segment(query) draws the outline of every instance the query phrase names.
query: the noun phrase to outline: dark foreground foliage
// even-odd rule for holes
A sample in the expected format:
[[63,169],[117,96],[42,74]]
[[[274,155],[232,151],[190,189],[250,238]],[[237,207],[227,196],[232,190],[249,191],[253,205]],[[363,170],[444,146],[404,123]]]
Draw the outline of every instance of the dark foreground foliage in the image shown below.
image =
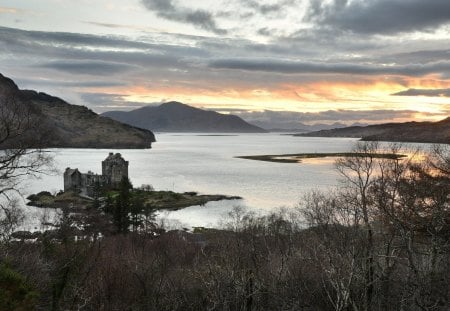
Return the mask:
[[[236,213],[235,231],[215,230],[192,234],[181,231],[171,231],[156,237],[133,234],[109,236],[96,241],[24,243],[13,243],[2,250],[2,260],[8,260],[19,276],[12,286],[30,286],[15,302],[23,305],[22,310],[279,310],[363,310],[366,266],[364,237],[365,230],[333,225],[300,230],[294,223],[274,215],[265,218],[241,217]],[[409,268],[407,245],[403,245],[399,237],[392,239],[392,258],[385,257],[384,230],[375,235],[376,264],[371,309],[379,310],[444,310],[448,304],[450,266],[448,262],[448,252],[438,255],[439,266],[432,270],[428,268],[430,257],[424,253],[430,237],[421,233],[413,247],[421,248],[411,255],[420,263],[418,275]],[[32,299],[28,298],[32,288],[34,289]]]

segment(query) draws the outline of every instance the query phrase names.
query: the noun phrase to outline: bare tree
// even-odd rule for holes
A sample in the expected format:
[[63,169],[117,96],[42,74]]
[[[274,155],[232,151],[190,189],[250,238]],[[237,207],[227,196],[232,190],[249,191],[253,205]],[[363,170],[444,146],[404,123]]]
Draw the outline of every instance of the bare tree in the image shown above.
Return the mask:
[[[19,217],[12,217],[11,204],[20,192],[20,184],[27,179],[37,177],[44,171],[49,169],[52,161],[52,156],[47,152],[41,148],[50,140],[51,134],[50,129],[37,108],[32,103],[28,102],[20,97],[20,93],[8,93],[0,96],[0,205],[2,221],[16,221]],[[8,226],[13,225],[9,222]]]
[[446,294],[439,293],[449,285],[441,282],[446,272],[443,268],[449,266],[450,214],[450,151],[448,147],[436,146],[418,160],[407,161],[384,167],[383,173],[375,182],[372,190],[380,220],[387,226],[393,237],[400,240],[405,257],[408,274],[407,289],[404,294],[406,300],[412,301],[414,306],[423,310],[436,309],[444,303]]
[[373,211],[371,207],[372,202],[369,193],[369,189],[375,180],[376,160],[375,154],[379,151],[379,147],[377,142],[372,142],[368,143],[358,143],[354,149],[355,156],[341,158],[336,161],[336,168],[343,178],[346,185],[346,203],[353,207],[354,215],[354,225],[358,226],[361,220],[366,232],[365,265],[365,310],[371,310],[374,288],[374,280],[375,276],[374,265],[374,231],[372,223]]

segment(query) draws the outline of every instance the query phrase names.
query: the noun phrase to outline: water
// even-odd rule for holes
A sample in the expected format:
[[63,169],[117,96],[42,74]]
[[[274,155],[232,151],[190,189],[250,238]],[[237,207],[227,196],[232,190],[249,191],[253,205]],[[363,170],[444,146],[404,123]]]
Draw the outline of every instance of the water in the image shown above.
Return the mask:
[[53,176],[44,176],[39,180],[27,181],[27,192],[34,193],[45,190],[50,191],[57,191],[63,188],[62,173],[66,167],[78,168],[83,172],[90,170],[96,173],[101,173],[101,161],[105,159],[109,152],[120,152],[129,163],[129,175],[133,185],[150,184],[157,190],[170,190],[178,192],[195,191],[204,194],[222,194],[242,197],[242,200],[211,202],[203,206],[195,206],[171,213],[164,212],[159,215],[181,226],[213,226],[236,205],[244,206],[251,210],[265,212],[281,207],[290,208],[297,205],[305,193],[313,189],[326,189],[337,184],[337,174],[333,168],[333,159],[309,160],[299,164],[266,162],[234,158],[238,156],[251,155],[327,152],[345,152],[351,150],[357,140],[346,138],[320,138],[298,137],[276,134],[243,134],[228,136],[218,136],[191,134],[157,134],[157,140],[152,149],[146,150],[66,149],[54,149],[56,165],[60,172]]

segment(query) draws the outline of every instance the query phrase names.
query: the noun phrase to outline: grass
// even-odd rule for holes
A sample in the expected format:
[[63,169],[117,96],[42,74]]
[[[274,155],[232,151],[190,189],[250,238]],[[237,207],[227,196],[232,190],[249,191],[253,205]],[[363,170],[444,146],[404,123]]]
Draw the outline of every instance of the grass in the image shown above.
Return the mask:
[[313,159],[317,158],[338,157],[369,157],[385,159],[400,159],[407,156],[402,154],[384,153],[363,153],[347,152],[342,153],[306,153],[292,154],[270,155],[265,155],[243,156],[237,156],[237,158],[262,161],[284,163],[301,163],[302,159]]

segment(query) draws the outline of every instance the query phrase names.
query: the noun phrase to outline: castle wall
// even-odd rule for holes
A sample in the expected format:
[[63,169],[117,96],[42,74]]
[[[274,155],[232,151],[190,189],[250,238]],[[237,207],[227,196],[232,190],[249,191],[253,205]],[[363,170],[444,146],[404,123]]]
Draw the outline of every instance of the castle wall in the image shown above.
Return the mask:
[[128,166],[129,162],[123,159],[120,153],[115,153],[117,154],[110,153],[108,157],[102,162],[102,175],[95,174],[89,171],[87,174],[81,173],[76,169],[67,168],[64,174],[64,191],[72,190],[75,189],[80,190],[85,194],[93,197],[94,191],[96,186],[116,188],[120,185],[121,180],[125,177],[128,177]]

